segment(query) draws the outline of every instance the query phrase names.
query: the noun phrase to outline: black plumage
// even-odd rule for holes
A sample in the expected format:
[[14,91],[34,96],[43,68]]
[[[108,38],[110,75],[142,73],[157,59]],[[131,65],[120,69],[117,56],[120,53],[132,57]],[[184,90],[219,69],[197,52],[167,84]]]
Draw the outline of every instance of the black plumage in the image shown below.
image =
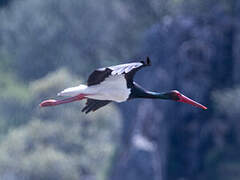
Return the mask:
[[[143,67],[148,66],[152,65],[151,64],[149,57],[147,57],[146,61],[134,62],[135,63],[122,64],[114,66],[103,68],[98,69],[92,72],[89,77],[87,83],[88,86],[91,86],[99,84],[105,80],[107,78],[111,76],[115,76],[124,74],[124,76],[126,80],[127,88],[132,88],[134,85],[133,80],[135,73]],[[82,112],[88,113],[91,111],[95,111],[100,108],[106,105],[112,101],[100,100],[96,100],[88,98],[85,106],[82,110]]]
[[85,112],[86,114],[90,112],[90,111],[94,111],[93,112],[102,107],[106,105],[112,101],[102,100],[98,100],[90,99],[88,98],[85,106],[82,110],[82,112]]
[[108,77],[112,75],[112,76],[117,75],[125,74],[126,81],[132,84],[135,73],[140,69],[145,66],[150,66],[151,64],[149,57],[148,56],[146,62],[144,61],[137,62],[124,64],[102,68],[97,69],[91,73],[88,79],[87,84],[89,86],[100,84],[102,82]]
[[174,90],[167,92],[160,93],[146,90],[135,82],[133,81],[135,73],[143,67],[152,65],[148,56],[145,61],[136,62],[132,63],[124,64],[102,68],[96,70],[88,77],[87,85],[81,85],[65,89],[59,93],[59,96],[73,96],[60,100],[50,99],[43,101],[40,105],[41,107],[52,106],[83,100],[83,99],[87,99],[86,105],[82,110],[82,112],[88,113],[96,110],[112,102],[116,102],[120,103],[132,99],[139,98],[158,99],[169,100],[173,100],[179,102],[187,103],[205,110],[208,108],[206,107],[197,102],[196,102],[182,94],[178,91]]

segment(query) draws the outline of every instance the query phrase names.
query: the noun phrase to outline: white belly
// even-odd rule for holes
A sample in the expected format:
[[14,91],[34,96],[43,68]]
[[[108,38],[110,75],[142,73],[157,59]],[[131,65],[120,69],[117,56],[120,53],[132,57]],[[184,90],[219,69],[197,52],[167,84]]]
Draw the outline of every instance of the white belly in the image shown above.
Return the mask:
[[100,90],[95,94],[94,94],[87,96],[88,98],[100,100],[107,100],[119,102],[123,102],[127,100],[129,96],[130,92],[131,91],[120,89],[110,89],[112,90],[107,91],[109,90],[103,90],[105,91]]
[[97,85],[88,86],[84,85],[81,85],[76,87],[72,87],[64,90],[57,95],[64,96],[74,96],[82,93],[85,94],[90,94],[86,97],[93,99],[100,100],[107,100],[119,102],[122,102],[127,100],[131,91],[130,90],[127,86],[126,81],[123,75],[114,75],[116,76],[111,76],[105,79],[104,81]]
[[122,102],[127,100],[129,96],[130,92],[130,89],[128,88],[127,87],[126,81],[123,75],[118,75],[114,76],[111,76],[105,79],[105,81],[104,81],[98,85],[95,85],[88,87],[89,91],[93,92],[94,90],[96,93],[92,95],[87,96],[90,98],[100,100],[109,100],[118,102]]

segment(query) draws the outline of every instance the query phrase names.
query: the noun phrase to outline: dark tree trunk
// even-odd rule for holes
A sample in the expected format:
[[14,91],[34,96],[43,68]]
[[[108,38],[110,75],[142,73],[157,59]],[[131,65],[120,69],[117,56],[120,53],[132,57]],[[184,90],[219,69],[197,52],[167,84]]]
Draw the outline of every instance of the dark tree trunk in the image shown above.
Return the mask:
[[[180,17],[176,18],[166,17],[160,25],[155,25],[147,34],[144,44],[145,54],[149,54],[152,60],[153,65],[150,70],[138,74],[137,81],[142,82],[143,86],[156,91],[164,91],[173,89],[177,89],[184,94],[204,104],[208,101],[208,111],[204,111],[187,105],[164,101],[140,100],[123,104],[122,109],[125,119],[124,123],[122,143],[115,160],[116,164],[113,169],[113,173],[111,179],[115,180],[126,179],[151,179],[155,180],[168,179],[173,180],[182,178],[187,179],[202,179],[207,170],[204,164],[207,152],[211,149],[213,145],[211,137],[211,124],[214,112],[213,105],[211,97],[213,92],[228,87],[233,87],[234,83],[240,79],[238,71],[240,67],[240,49],[239,51],[240,43],[239,24],[233,24],[235,15],[220,11],[216,8],[216,12],[203,17]],[[138,145],[139,136],[147,144],[150,148],[142,147]],[[226,17],[221,19],[215,15],[217,13]],[[239,2],[237,7],[239,10]],[[239,11],[236,11],[239,16]]]

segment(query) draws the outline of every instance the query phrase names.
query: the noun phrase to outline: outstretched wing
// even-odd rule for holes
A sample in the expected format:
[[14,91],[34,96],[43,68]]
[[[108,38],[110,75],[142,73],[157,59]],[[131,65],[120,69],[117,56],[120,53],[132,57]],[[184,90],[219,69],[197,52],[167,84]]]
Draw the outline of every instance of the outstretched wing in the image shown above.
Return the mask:
[[150,66],[151,64],[149,57],[148,56],[146,62],[144,61],[136,62],[134,63],[122,64],[114,66],[107,67],[105,68],[101,68],[94,71],[89,77],[87,83],[88,86],[99,84],[107,78],[107,77],[112,76],[120,75],[125,74],[125,77],[127,81],[127,86],[130,87],[133,85],[133,78],[136,72],[140,69],[145,66]]
[[90,111],[94,111],[93,112],[102,107],[106,105],[112,101],[102,100],[98,100],[90,99],[88,98],[85,106],[82,110],[82,112],[85,112],[86,114],[90,112]]

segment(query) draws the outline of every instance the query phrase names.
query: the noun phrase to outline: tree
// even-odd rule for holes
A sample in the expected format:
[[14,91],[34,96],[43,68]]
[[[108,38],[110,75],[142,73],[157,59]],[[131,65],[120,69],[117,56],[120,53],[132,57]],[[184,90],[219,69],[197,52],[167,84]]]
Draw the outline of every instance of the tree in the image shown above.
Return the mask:
[[19,121],[23,120],[22,125],[10,131],[5,136],[0,145],[0,175],[3,180],[8,180],[9,178],[23,180],[34,179],[38,180],[47,179],[67,179],[71,180],[80,179],[105,179],[115,149],[118,141],[121,120],[121,116],[113,106],[109,106],[90,116],[86,116],[80,112],[79,104],[72,104],[62,107],[46,109],[41,109],[37,107],[38,100],[44,97],[46,92],[51,92],[57,87],[61,87],[74,80],[71,74],[66,70],[63,69],[48,75],[42,79],[34,82],[29,86],[32,99],[28,106],[31,110],[32,114],[28,114],[30,119],[26,120],[19,117]]

